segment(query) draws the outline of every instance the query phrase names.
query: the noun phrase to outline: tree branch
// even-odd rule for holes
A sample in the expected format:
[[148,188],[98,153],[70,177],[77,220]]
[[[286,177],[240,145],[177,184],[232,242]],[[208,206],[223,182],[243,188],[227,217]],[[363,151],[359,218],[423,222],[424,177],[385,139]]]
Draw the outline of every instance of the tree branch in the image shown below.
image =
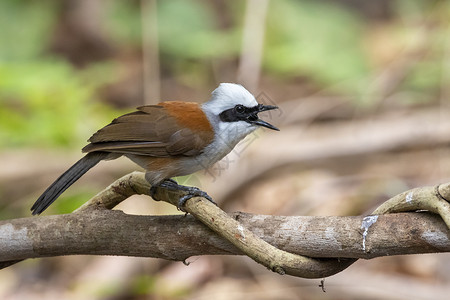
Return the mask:
[[[223,211],[201,198],[193,198],[186,203],[186,208],[203,222],[216,222],[222,218],[233,220],[231,235],[223,234],[224,224],[220,223],[213,229],[228,237],[223,238],[191,216],[137,216],[110,209],[131,195],[138,193],[148,193],[149,187],[142,173],[135,172],[120,179],[88,202],[75,213],[64,215],[35,217],[1,221],[0,228],[0,267],[5,267],[23,259],[30,258],[78,254],[121,255],[163,258],[173,260],[184,260],[190,256],[219,254],[240,255],[246,252],[231,242],[247,243],[253,234],[267,243],[292,255],[299,268],[291,268],[292,264],[285,264],[285,252],[278,258],[271,249],[267,254],[275,260],[267,262],[264,258],[256,257],[261,262],[276,270],[277,265],[289,274],[308,278],[329,276],[346,268],[358,258],[371,258],[388,255],[442,252],[450,252],[450,234],[445,223],[436,215],[429,213],[407,213],[384,215],[376,217],[300,217],[268,216],[239,213],[221,216],[209,211],[198,214],[202,210]],[[403,210],[414,210],[428,201],[438,199],[439,205],[429,205],[432,211],[446,211],[450,183],[436,187],[426,187],[405,192],[384,203],[376,212],[381,213]],[[156,198],[177,202],[178,198],[166,190],[157,189]],[[257,255],[264,250],[266,246],[256,249]],[[325,259],[312,259],[307,257],[316,257]]]

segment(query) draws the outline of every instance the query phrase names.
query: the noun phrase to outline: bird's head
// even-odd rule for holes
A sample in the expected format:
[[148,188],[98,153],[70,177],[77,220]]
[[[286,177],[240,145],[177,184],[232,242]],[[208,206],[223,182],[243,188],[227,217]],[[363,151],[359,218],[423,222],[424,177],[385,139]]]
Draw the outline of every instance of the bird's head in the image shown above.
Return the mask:
[[279,129],[258,117],[258,113],[279,108],[276,106],[259,104],[253,95],[242,86],[238,84],[228,83],[221,83],[218,88],[215,89],[212,94],[211,100],[204,104],[203,105],[203,109],[207,115],[217,123],[215,127],[220,127],[221,131],[227,130],[236,132],[241,138],[260,127],[264,127],[278,131]]

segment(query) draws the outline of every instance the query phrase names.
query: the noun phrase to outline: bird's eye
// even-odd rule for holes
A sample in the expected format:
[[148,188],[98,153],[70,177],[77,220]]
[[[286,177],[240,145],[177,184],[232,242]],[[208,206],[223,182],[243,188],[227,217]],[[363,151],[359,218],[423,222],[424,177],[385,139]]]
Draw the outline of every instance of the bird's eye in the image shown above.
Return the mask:
[[245,107],[242,105],[237,105],[236,104],[235,109],[236,112],[241,114],[245,112]]

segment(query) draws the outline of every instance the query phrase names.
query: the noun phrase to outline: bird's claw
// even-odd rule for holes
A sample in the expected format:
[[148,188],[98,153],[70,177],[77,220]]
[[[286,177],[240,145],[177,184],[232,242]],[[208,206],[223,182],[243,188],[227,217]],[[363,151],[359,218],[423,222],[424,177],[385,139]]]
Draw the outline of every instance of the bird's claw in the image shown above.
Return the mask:
[[179,199],[177,207],[179,211],[184,211],[183,207],[187,201],[188,200],[194,197],[202,197],[206,199],[217,206],[217,205],[207,193],[195,187],[184,187],[186,188],[187,194],[183,196]]
[[180,198],[177,205],[177,209],[184,212],[186,211],[183,208],[186,202],[190,199],[194,197],[202,197],[214,204],[217,205],[209,195],[205,192],[196,187],[191,187],[178,184],[175,180],[171,179],[166,179],[158,185],[155,185],[150,188],[150,195],[153,199],[158,200],[153,196],[155,196],[157,187],[161,187],[172,190],[180,190],[188,193],[181,197]]

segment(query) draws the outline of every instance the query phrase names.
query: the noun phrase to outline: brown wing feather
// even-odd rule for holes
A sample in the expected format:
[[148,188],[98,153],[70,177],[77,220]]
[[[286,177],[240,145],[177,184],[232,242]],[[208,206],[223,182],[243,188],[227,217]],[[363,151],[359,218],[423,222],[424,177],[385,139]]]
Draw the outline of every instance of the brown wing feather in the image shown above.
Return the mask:
[[[170,102],[170,104],[162,103],[159,105],[155,105],[139,107],[137,111],[119,117],[115,119],[108,125],[96,132],[89,140],[90,144],[83,148],[83,152],[102,151],[158,157],[165,157],[181,155],[186,156],[191,156],[199,154],[205,146],[212,142],[214,135],[212,130],[199,130],[196,128],[191,129],[184,123],[180,124],[174,116],[174,111],[180,113],[177,109],[186,107],[186,103],[181,103],[178,107],[176,102]],[[195,103],[188,103],[187,114],[191,114],[201,108]],[[187,115],[183,114],[183,121]]]

